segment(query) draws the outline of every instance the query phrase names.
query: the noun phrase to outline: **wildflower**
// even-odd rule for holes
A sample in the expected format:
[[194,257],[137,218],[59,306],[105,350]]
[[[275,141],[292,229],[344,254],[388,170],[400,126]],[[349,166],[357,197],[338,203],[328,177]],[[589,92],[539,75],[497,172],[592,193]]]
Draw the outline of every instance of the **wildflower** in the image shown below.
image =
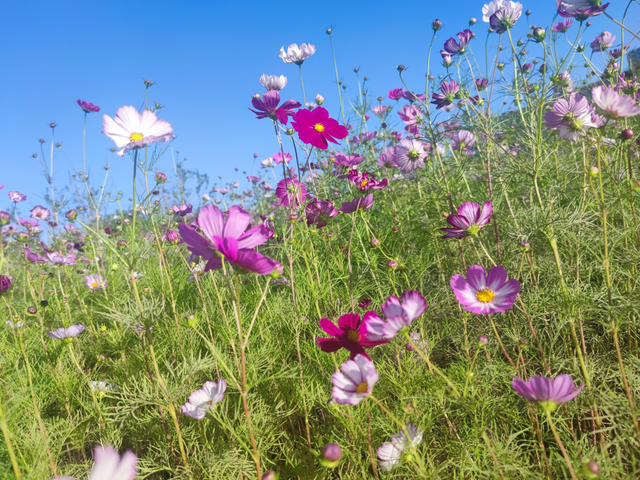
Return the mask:
[[335,402],[339,404],[344,404],[357,405],[364,398],[370,395],[373,387],[379,378],[378,374],[372,361],[364,355],[358,354],[354,359],[343,363],[340,367],[341,372],[335,372],[332,377],[333,389],[332,396]]
[[206,268],[206,261],[202,261],[194,265],[191,270],[191,273],[187,279],[187,281],[193,281],[203,275],[206,271],[205,266]]
[[350,202],[346,202],[342,203],[340,210],[344,213],[353,213],[359,211],[366,211],[372,208],[374,201],[373,194],[369,194],[364,197],[356,197]]
[[261,179],[260,177],[248,175],[247,178],[247,180],[254,184],[258,183]]
[[363,298],[358,304],[359,307],[362,308],[368,308],[371,304],[372,303],[371,299],[365,298]]
[[[136,475],[136,466],[138,459],[136,455],[130,451],[125,452],[121,457],[113,447],[108,446],[97,446],[94,450],[94,455],[95,463],[89,475],[89,480],[133,480]],[[59,477],[65,480],[77,480],[71,477]]]
[[274,90],[278,91],[282,89],[286,86],[288,81],[287,78],[283,75],[278,76],[274,75],[269,76],[264,73],[260,78],[260,83],[268,90]]
[[514,8],[516,3],[512,1],[506,0],[492,0],[489,4],[485,4],[482,9],[483,16],[482,19],[485,23],[490,23],[490,19],[498,10],[503,9],[509,7]]
[[558,13],[561,17],[570,18],[575,18],[577,21],[582,22],[591,17],[597,16],[604,12],[609,5],[609,2],[601,6],[601,0],[556,0],[556,5]]
[[50,210],[47,209],[39,205],[36,206],[30,210],[30,217],[35,219],[40,220],[46,221],[49,217],[51,214]]
[[360,155],[346,155],[342,153],[337,153],[334,158],[334,162],[333,162],[335,166],[346,167],[351,167],[356,166],[363,162],[364,158]]
[[69,254],[68,256],[64,256],[57,252],[45,249],[45,255],[47,260],[51,263],[55,265],[68,266],[75,265],[76,263],[75,258],[73,254]]
[[371,106],[371,111],[376,115],[381,116],[385,114],[390,111],[390,107],[389,107],[385,105],[376,105],[372,107]]
[[380,467],[382,471],[389,471],[395,467],[402,463],[402,457],[405,450],[417,447],[422,442],[423,436],[423,431],[418,429],[413,423],[409,423],[405,426],[408,437],[404,429],[399,430],[396,435],[391,437],[391,443],[383,443],[377,451],[377,455],[380,460]]
[[252,105],[257,110],[249,109],[256,114],[257,119],[269,118],[274,121],[278,121],[282,124],[288,124],[288,117],[293,115],[295,109],[301,106],[299,102],[292,100],[287,100],[280,106],[278,106],[280,102],[280,94],[278,90],[270,90],[262,95],[262,99],[256,97],[252,98]]
[[65,217],[70,221],[75,221],[75,218],[76,220],[78,214],[77,210],[73,209],[70,210],[65,213]]
[[104,397],[107,393],[116,392],[120,389],[117,386],[117,385],[109,383],[105,381],[90,381],[91,390],[100,398]]
[[192,212],[193,208],[191,204],[187,205],[183,204],[179,206],[176,205],[172,206],[172,210],[175,215],[184,216]]
[[522,13],[522,5],[518,2],[506,1],[504,7],[496,11],[490,18],[490,26],[496,33],[501,34],[512,28],[520,17]]
[[11,202],[18,203],[26,200],[27,199],[26,195],[24,195],[17,191],[11,191],[7,193],[9,197]]
[[424,168],[424,160],[427,156],[427,152],[425,150],[425,146],[421,141],[413,139],[405,138],[399,144],[394,147],[395,158],[395,162],[404,174],[412,172],[418,168]]
[[439,30],[443,27],[443,22],[438,19],[437,19],[432,22],[431,26],[434,31],[438,31]]
[[104,290],[108,283],[102,276],[98,274],[84,276],[85,280],[86,287],[92,290]]
[[486,89],[488,85],[488,79],[484,78],[479,78],[475,80],[475,84],[478,91],[482,91]]
[[604,111],[604,116],[608,119],[615,119],[621,117],[632,117],[640,114],[640,106],[635,105],[634,97],[619,95],[614,89],[602,86],[592,89],[592,99],[595,104]]
[[447,233],[442,238],[463,238],[467,236],[477,236],[479,231],[490,222],[490,218],[492,211],[492,205],[490,201],[486,201],[483,205],[481,212],[479,205],[473,202],[466,202],[458,207],[458,214],[449,215],[445,221],[454,227],[440,228]]
[[414,105],[405,105],[402,109],[397,112],[401,120],[407,125],[413,125],[417,123],[418,119],[422,117],[422,113],[419,108]]
[[333,202],[326,200],[321,200],[315,199],[306,206],[306,216],[308,225],[315,224],[317,228],[322,228],[326,226],[329,219],[338,215],[338,210],[335,209]]
[[24,248],[25,257],[29,262],[34,263],[42,264],[46,263],[47,259],[31,251],[30,247],[26,246]]
[[372,189],[379,190],[385,188],[388,184],[388,179],[383,179],[382,181],[378,181],[373,174],[368,173],[370,172],[359,173],[356,169],[348,171],[348,181],[359,187],[360,191],[364,192]]
[[328,148],[328,141],[338,144],[337,139],[344,139],[348,134],[348,130],[334,119],[330,118],[327,110],[322,107],[317,107],[312,111],[301,109],[296,112],[293,116],[292,126],[298,133],[300,140],[304,143],[308,143],[317,148],[325,150]]
[[573,24],[573,20],[567,18],[563,21],[558,23],[553,26],[553,30],[556,32],[561,33],[566,33],[568,30]]
[[369,358],[365,352],[365,348],[372,348],[382,344],[389,343],[389,340],[384,340],[381,336],[370,329],[370,320],[380,319],[374,311],[369,311],[364,314],[362,320],[359,314],[347,314],[343,315],[339,318],[337,326],[326,318],[322,318],[319,323],[323,331],[334,338],[316,338],[319,348],[323,351],[329,353],[335,352],[343,348],[349,351],[351,355],[351,359],[354,359],[356,355],[361,354]]
[[0,275],[0,295],[6,293],[10,288],[12,284],[12,282],[10,278],[4,275]]
[[602,121],[601,117],[595,114],[595,107],[589,104],[587,99],[578,94],[570,95],[569,101],[562,98],[558,99],[554,105],[552,110],[545,113],[545,119],[547,127],[557,128],[559,132],[559,138],[563,138],[574,141],[585,135],[587,129],[599,127]]
[[402,329],[410,326],[413,321],[421,316],[426,310],[426,301],[422,295],[416,291],[405,291],[400,299],[394,296],[390,296],[381,307],[383,313],[387,319],[386,323],[376,314],[369,319],[369,327],[370,331],[388,339],[394,338],[398,333]]
[[173,131],[171,124],[163,120],[158,119],[155,113],[150,110],[145,110],[140,115],[134,106],[123,106],[118,110],[114,119],[105,114],[103,117],[103,131],[116,145],[118,149],[117,153],[121,158],[128,151],[158,142],[168,142],[171,138]]
[[398,168],[398,165],[395,160],[395,149],[392,147],[388,147],[387,149],[379,153],[379,157],[378,164],[379,167]]
[[373,131],[375,132],[363,133],[354,136],[352,140],[352,143],[357,144],[363,144],[368,142],[372,140],[376,137],[377,133],[377,131]]
[[167,180],[167,175],[162,172],[157,172],[154,177],[157,184],[164,184]]
[[489,273],[485,277],[485,271],[482,266],[474,265],[467,270],[467,279],[458,274],[453,276],[450,283],[456,297],[468,312],[479,314],[501,313],[512,308],[515,299],[520,290],[520,283],[515,279],[507,279],[507,271],[501,266],[496,266],[490,269]]
[[561,94],[564,90],[568,93],[574,92],[573,91],[574,82],[572,81],[569,70],[565,70],[557,75],[552,76],[551,79],[552,83],[554,83],[554,93]]
[[280,205],[296,207],[305,202],[307,193],[305,184],[295,179],[287,178],[278,182],[276,189],[276,197],[280,199]]
[[470,41],[473,37],[472,32],[468,29],[466,29],[456,35],[459,41],[460,42],[456,42],[454,38],[452,37],[447,40],[444,45],[444,49],[440,54],[448,54],[449,56],[453,56],[459,53],[464,53]]
[[96,113],[100,111],[99,107],[89,102],[87,102],[79,99],[78,98],[77,103],[82,109],[85,113]]
[[0,225],[4,225],[8,224],[11,220],[11,214],[5,211],[0,210]]
[[388,98],[392,100],[398,100],[403,97],[404,91],[405,90],[397,88],[397,89],[390,90],[388,94]]
[[451,140],[451,146],[453,150],[462,150],[473,147],[476,142],[475,136],[470,131],[464,130],[458,130],[452,135]]
[[584,386],[584,382],[576,389],[572,376],[567,374],[561,374],[553,379],[541,376],[535,376],[531,377],[526,382],[521,379],[516,377],[511,384],[516,393],[531,402],[536,402],[540,404],[544,410],[551,412],[559,405],[570,401],[578,395]]
[[427,99],[425,94],[420,94],[416,95],[416,94],[410,91],[404,91],[402,97],[403,95],[403,98],[413,103],[414,102],[423,102]]
[[339,463],[340,459],[342,455],[342,450],[339,445],[333,443],[329,443],[323,447],[321,452],[322,458],[320,461],[323,466],[327,468],[335,468]]
[[291,154],[287,152],[281,153],[283,152],[277,152],[277,153],[273,155],[272,159],[275,163],[276,165],[279,164],[283,163],[283,160],[288,166],[288,164],[293,158]]
[[294,63],[300,66],[306,59],[310,57],[317,51],[315,45],[302,43],[298,48],[298,44],[293,44],[289,45],[286,52],[283,45],[280,50],[279,57],[286,63]]
[[60,328],[54,331],[47,332],[50,338],[54,339],[63,340],[69,344],[72,340],[84,331],[85,326],[81,324],[76,324],[66,328]]
[[615,40],[616,36],[607,31],[603,31],[601,35],[597,35],[590,45],[593,53],[606,51],[608,49],[612,47]]
[[315,104],[319,106],[323,104],[325,100],[325,97],[321,96],[323,95],[318,94],[315,99]]
[[459,84],[454,80],[448,81],[450,82],[444,81],[440,84],[441,93],[434,93],[432,96],[433,99],[432,104],[436,105],[436,109],[443,109],[448,112],[454,108],[453,102],[456,96],[459,91]]
[[189,401],[184,404],[181,408],[184,414],[198,420],[200,420],[204,418],[208,410],[212,409],[215,405],[223,400],[227,385],[226,380],[220,379],[216,382],[209,381],[205,382],[202,389],[194,391],[189,397]]

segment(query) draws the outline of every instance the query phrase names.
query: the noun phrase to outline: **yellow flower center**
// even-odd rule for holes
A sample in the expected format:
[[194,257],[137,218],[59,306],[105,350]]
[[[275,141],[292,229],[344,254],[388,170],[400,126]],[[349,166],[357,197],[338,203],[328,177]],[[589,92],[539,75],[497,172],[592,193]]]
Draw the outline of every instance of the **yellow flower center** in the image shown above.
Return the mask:
[[355,330],[351,329],[347,334],[346,339],[352,342],[359,342],[361,337],[359,333]]
[[488,289],[481,289],[483,290],[479,290],[476,294],[476,298],[481,302],[486,303],[493,301],[494,297],[494,293],[492,290]]
[[133,142],[135,142],[143,140],[144,136],[143,134],[134,132],[135,133],[131,133],[130,137],[130,141]]
[[95,288],[99,286],[99,284],[95,282],[93,282],[92,284],[91,282],[91,287],[94,287]]
[[364,381],[357,385],[356,389],[356,393],[362,394],[367,392],[368,390],[368,385],[366,381]]
[[365,179],[365,180],[362,181],[360,185],[362,187],[366,186],[369,182],[369,181]]
[[323,132],[325,129],[324,125],[317,123],[316,125],[315,123],[314,129],[318,132]]

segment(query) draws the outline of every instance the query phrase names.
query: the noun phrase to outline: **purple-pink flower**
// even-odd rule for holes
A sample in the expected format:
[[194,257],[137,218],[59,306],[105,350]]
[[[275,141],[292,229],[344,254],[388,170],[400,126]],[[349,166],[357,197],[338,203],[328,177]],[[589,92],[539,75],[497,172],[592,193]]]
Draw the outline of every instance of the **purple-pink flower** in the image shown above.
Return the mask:
[[390,90],[388,94],[388,98],[392,100],[398,100],[403,97],[404,91],[403,89],[397,88],[397,89]]
[[464,306],[464,310],[478,314],[484,314],[501,313],[512,308],[514,302],[520,290],[520,283],[515,279],[507,279],[507,271],[501,266],[496,266],[490,269],[489,273],[485,277],[485,271],[482,266],[474,265],[467,270],[467,279],[458,274],[452,277],[450,285],[459,302]]
[[640,106],[636,105],[633,97],[621,95],[612,88],[600,86],[592,89],[592,97],[593,101],[598,107],[604,111],[604,116],[609,119],[615,119],[621,117],[632,117],[640,114]]
[[356,197],[350,202],[343,202],[340,209],[344,214],[353,213],[359,211],[366,211],[373,207],[374,200],[373,195],[369,194],[363,197]]
[[466,202],[459,206],[457,215],[455,214],[449,215],[446,220],[453,227],[440,228],[447,233],[443,237],[444,239],[451,238],[463,238],[467,236],[477,236],[480,230],[490,222],[490,218],[492,211],[492,202],[486,201],[483,206],[481,211],[479,205],[474,202]]
[[558,99],[554,105],[551,111],[546,112],[544,118],[548,127],[554,128],[558,129],[559,137],[574,141],[586,134],[586,129],[599,127],[602,122],[601,118],[595,114],[595,107],[589,104],[587,99],[578,94],[574,94],[570,96],[568,101],[563,98]]
[[336,403],[341,404],[358,405],[365,397],[369,396],[375,383],[380,379],[372,361],[364,355],[358,354],[354,359],[343,363],[340,367],[340,372],[335,372],[332,377],[333,388],[332,395]]
[[389,147],[383,151],[379,153],[378,166],[382,168],[382,167],[393,168],[397,168],[398,166],[395,160],[395,150],[393,147]]
[[584,386],[584,382],[576,388],[572,376],[567,374],[561,374],[553,379],[541,376],[531,376],[527,382],[517,377],[512,381],[511,385],[515,392],[530,402],[537,402],[547,411],[553,411],[559,405],[570,401],[578,395]]
[[496,11],[489,19],[490,26],[496,33],[501,34],[506,32],[515,26],[522,13],[523,6],[519,2],[507,1],[504,7]]
[[316,107],[311,111],[304,109],[298,110],[293,116],[292,126],[298,133],[300,141],[310,144],[315,147],[324,150],[328,149],[328,142],[338,144],[337,139],[343,139],[348,136],[348,131],[346,127],[341,125],[334,119],[330,118],[327,110],[322,107]]
[[[133,480],[136,475],[136,466],[138,459],[136,455],[130,451],[126,451],[121,457],[118,453],[112,446],[107,445],[105,446],[96,446],[94,450],[94,457],[95,463],[89,475],[89,480]],[[57,477],[63,480],[77,480],[71,477]]]
[[597,35],[590,45],[593,53],[605,51],[613,46],[616,36],[607,31],[603,31],[601,35]]
[[17,191],[9,191],[8,193],[8,197],[9,197],[11,202],[18,203],[26,200],[27,199],[26,195],[24,195]]
[[554,31],[560,33],[566,33],[568,30],[573,24],[573,20],[572,20],[568,18],[565,20],[554,25],[553,28]]
[[276,197],[280,199],[280,205],[287,206],[297,207],[305,202],[307,193],[305,185],[296,179],[287,178],[278,182],[276,189]]
[[249,109],[254,113],[258,119],[269,118],[282,124],[288,124],[288,117],[293,115],[295,109],[301,106],[299,102],[292,100],[288,100],[279,107],[280,99],[280,93],[276,90],[269,90],[262,95],[262,99],[256,97],[252,98],[252,105],[257,110]]
[[388,185],[388,181],[386,178],[380,181],[377,180],[374,175],[367,172],[361,173],[354,169],[348,172],[348,180],[359,188],[362,192],[367,191],[372,189],[377,190],[383,189]]
[[0,275],[0,294],[3,294],[7,292],[10,288],[12,284],[12,282],[10,278],[4,275]]
[[334,166],[349,167],[356,166],[363,162],[364,158],[360,155],[346,155],[342,153],[337,153],[334,157]]
[[175,215],[184,216],[192,212],[193,208],[191,204],[187,205],[183,204],[179,206],[176,205],[172,206],[172,210]]
[[470,148],[474,146],[476,142],[475,136],[470,131],[464,130],[458,130],[454,132],[451,138],[451,146],[452,150],[462,150]]
[[66,328],[60,328],[53,331],[48,332],[48,336],[54,339],[63,340],[69,343],[74,338],[81,334],[84,330],[85,326],[81,324],[76,324]]
[[64,256],[59,253],[55,251],[52,251],[45,249],[45,255],[47,260],[51,263],[55,265],[64,266],[70,266],[76,264],[75,258],[73,254],[69,254],[68,256]]
[[452,37],[447,40],[444,45],[444,49],[440,54],[452,56],[459,53],[464,53],[470,41],[474,35],[469,29],[465,29],[457,34],[458,42]]
[[403,173],[409,173],[419,168],[424,168],[424,161],[428,155],[423,142],[413,139],[405,138],[394,148],[395,158],[395,162]]
[[374,334],[380,335],[381,338],[392,339],[404,328],[410,326],[413,321],[423,315],[426,310],[426,301],[422,295],[416,291],[405,291],[400,299],[394,296],[390,296],[381,307],[383,313],[387,319],[386,321],[382,320],[378,315],[373,312],[368,321],[369,325],[369,330]]
[[98,274],[91,274],[93,275],[88,275],[84,277],[85,279],[85,283],[87,288],[93,290],[104,290],[108,283],[107,280]]
[[370,328],[370,320],[378,318],[374,311],[367,311],[362,318],[357,314],[346,314],[341,316],[338,320],[338,326],[326,318],[322,318],[319,323],[322,330],[333,338],[316,338],[318,346],[322,351],[329,353],[335,352],[343,348],[349,351],[353,360],[357,354],[362,354],[369,358],[365,350],[382,344],[389,343],[389,340],[382,339],[382,337]]
[[92,103],[88,102],[78,99],[77,104],[82,108],[85,113],[95,113],[100,111],[100,108]]
[[47,259],[34,252],[31,251],[30,247],[29,247],[25,245],[24,249],[25,257],[29,262],[34,263],[42,264],[46,263]]
[[215,405],[223,400],[227,385],[225,379],[219,379],[217,383],[210,381],[205,382],[202,389],[199,389],[191,393],[188,401],[181,408],[184,415],[200,420],[204,418],[208,410],[212,409]]
[[306,206],[306,216],[308,225],[315,224],[317,228],[322,228],[326,226],[329,219],[338,215],[338,211],[330,200],[320,200],[316,198]]
[[561,17],[570,18],[575,18],[577,21],[582,22],[591,17],[597,16],[604,12],[609,5],[608,3],[601,5],[599,0],[556,0],[556,5],[558,13]]
[[454,108],[454,102],[456,95],[460,90],[459,85],[455,80],[448,81],[450,82],[444,81],[440,84],[441,93],[434,93],[432,96],[433,99],[432,104],[436,105],[436,109],[443,109],[448,112]]
[[42,220],[44,221],[49,220],[48,219],[51,214],[50,210],[47,209],[39,205],[36,206],[30,210],[30,217],[35,219],[38,220]]

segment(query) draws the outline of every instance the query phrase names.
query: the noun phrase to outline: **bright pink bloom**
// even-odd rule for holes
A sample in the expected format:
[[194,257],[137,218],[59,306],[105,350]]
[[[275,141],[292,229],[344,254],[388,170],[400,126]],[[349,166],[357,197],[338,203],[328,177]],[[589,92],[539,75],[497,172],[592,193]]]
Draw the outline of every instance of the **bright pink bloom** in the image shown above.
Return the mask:
[[372,361],[362,354],[358,354],[354,359],[343,363],[340,368],[341,372],[335,372],[332,377],[333,388],[332,395],[337,404],[342,404],[357,405],[361,400],[370,395],[372,389],[375,384],[379,380],[379,376]]
[[[272,158],[272,160],[276,163],[274,164],[279,164],[283,162],[283,157],[282,152],[277,152],[279,153],[274,154]],[[284,152],[284,160],[287,165],[292,159],[292,155],[288,152]]]
[[278,182],[276,190],[276,197],[280,199],[280,205],[297,207],[305,202],[307,193],[306,186],[302,183],[295,179],[287,178]]
[[316,228],[322,228],[326,226],[329,219],[338,215],[338,210],[335,209],[333,202],[326,200],[321,200],[315,199],[306,206],[306,216],[308,225],[316,224]]
[[387,149],[379,153],[378,167],[382,167],[393,168],[397,168],[398,166],[395,160],[395,151],[393,147],[388,147]]
[[338,144],[337,139],[344,139],[348,134],[348,130],[334,119],[330,118],[327,110],[322,107],[316,107],[311,111],[304,109],[298,110],[293,116],[292,126],[298,133],[300,139],[303,143],[307,143],[317,148],[325,150],[328,148],[328,141]]
[[418,107],[412,104],[403,106],[401,110],[398,111],[398,114],[401,120],[407,125],[413,125],[417,123],[418,119],[422,117],[422,113]]
[[365,351],[365,348],[372,348],[382,344],[389,343],[389,340],[384,340],[372,330],[369,327],[370,320],[378,318],[374,311],[367,311],[361,321],[360,315],[356,314],[346,314],[340,317],[337,326],[326,318],[322,318],[319,323],[323,331],[334,338],[316,338],[319,348],[323,351],[329,353],[335,352],[343,348],[349,351],[353,360],[357,354],[362,354],[369,358]]
[[597,35],[590,45],[593,53],[605,51],[612,47],[615,40],[616,36],[605,30],[601,35]]
[[388,181],[386,178],[381,181],[377,180],[374,175],[367,172],[361,173],[354,169],[348,172],[348,180],[359,188],[362,192],[367,191],[371,189],[379,190],[384,188],[388,185]]
[[85,113],[90,113],[99,112],[100,108],[92,103],[88,102],[78,99],[77,104],[82,108]]
[[26,200],[27,199],[26,195],[24,195],[17,191],[9,191],[8,194],[9,197],[11,202],[18,203]]
[[257,110],[248,109],[255,113],[258,119],[269,118],[282,124],[288,124],[288,117],[294,114],[293,111],[301,106],[299,102],[292,100],[288,100],[279,107],[280,99],[280,93],[276,90],[270,90],[263,94],[262,99],[256,98],[252,98],[252,105]]
[[501,266],[496,266],[490,269],[489,273],[485,277],[485,271],[482,266],[474,265],[467,270],[467,279],[458,274],[452,277],[450,284],[458,300],[467,311],[478,314],[484,314],[501,313],[512,308],[514,302],[520,290],[520,283],[515,279],[507,279],[507,271]]
[[466,202],[459,206],[457,215],[449,215],[446,220],[454,228],[440,228],[447,233],[443,237],[444,239],[451,238],[463,238],[467,236],[477,236],[480,229],[487,225],[490,221],[490,217],[492,213],[492,202],[486,201],[483,205],[481,212],[479,205],[474,202]]
[[553,379],[541,376],[535,376],[531,377],[526,382],[521,379],[516,377],[511,384],[514,391],[530,402],[538,402],[545,410],[552,411],[559,405],[570,401],[578,395],[584,386],[584,382],[576,389],[572,376],[567,374],[561,374]]
[[343,202],[340,210],[344,213],[353,213],[357,211],[366,211],[373,207],[374,200],[373,195],[369,194],[363,197],[356,197],[350,202]]
[[388,98],[394,100],[398,100],[403,97],[404,91],[403,89],[398,88],[391,90],[388,94]]
[[601,86],[593,88],[592,93],[593,102],[604,111],[604,116],[609,119],[613,119],[621,117],[632,117],[640,114],[640,106],[636,105],[633,97],[619,95],[614,89]]
[[599,127],[602,122],[602,118],[595,114],[595,107],[589,104],[587,99],[578,94],[574,94],[570,96],[568,101],[563,98],[558,99],[553,106],[552,110],[545,113],[544,118],[548,127],[558,129],[559,137],[574,141],[585,135],[587,129]]

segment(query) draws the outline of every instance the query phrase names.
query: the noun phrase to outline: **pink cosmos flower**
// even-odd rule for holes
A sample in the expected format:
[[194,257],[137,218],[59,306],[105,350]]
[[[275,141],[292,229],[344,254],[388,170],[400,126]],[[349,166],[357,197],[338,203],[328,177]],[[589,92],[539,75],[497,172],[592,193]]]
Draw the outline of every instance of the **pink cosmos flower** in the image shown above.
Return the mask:
[[558,23],[553,26],[553,30],[556,32],[561,33],[566,33],[568,30],[573,24],[573,20],[567,18],[563,21]]
[[[283,156],[282,152],[276,152],[278,153],[274,154],[272,158],[276,165],[277,164],[281,164],[283,161]],[[291,154],[287,152],[284,152],[284,161],[288,166],[288,164],[293,158]]]
[[46,259],[51,263],[55,265],[66,266],[70,266],[76,264],[75,258],[73,254],[69,254],[68,256],[64,256],[57,252],[45,249]]
[[356,166],[363,162],[364,158],[360,155],[346,155],[342,153],[337,153],[334,158],[334,166],[351,167]]
[[84,330],[85,326],[81,324],[76,324],[66,328],[60,328],[53,331],[48,332],[48,336],[53,339],[63,340],[68,343],[74,338],[81,334]]
[[419,429],[411,422],[406,425],[407,436],[404,429],[400,429],[391,439],[391,443],[383,443],[377,451],[377,455],[380,460],[380,469],[383,471],[389,471],[395,467],[402,464],[403,455],[405,450],[417,447],[422,442],[423,436],[423,430]]
[[361,173],[354,169],[348,172],[348,180],[359,188],[362,192],[367,191],[372,189],[377,190],[384,189],[388,185],[388,181],[386,178],[379,182],[374,175],[367,172]]
[[306,186],[302,183],[295,179],[287,178],[278,182],[276,189],[276,197],[280,199],[281,206],[291,206],[296,207],[304,203],[306,198],[307,193]]
[[50,210],[47,209],[39,205],[31,209],[30,212],[31,213],[30,217],[39,220],[47,221],[51,213]]
[[590,45],[593,53],[605,51],[613,46],[616,36],[605,30],[601,35],[597,35]]
[[300,66],[305,60],[311,56],[317,51],[315,45],[302,43],[298,48],[298,44],[293,44],[289,45],[285,53],[284,46],[281,47],[279,55],[285,63],[294,63]]
[[523,6],[519,2],[507,1],[506,6],[496,11],[490,18],[490,26],[496,33],[501,34],[514,27],[522,12]]
[[632,117],[640,114],[640,106],[636,105],[633,97],[619,95],[614,89],[602,86],[593,88],[592,93],[593,102],[604,111],[604,116],[608,119],[615,119],[621,117]]
[[586,134],[586,130],[590,128],[598,128],[602,122],[601,118],[595,114],[595,107],[589,104],[587,99],[578,94],[574,94],[569,97],[569,101],[563,98],[558,99],[554,105],[551,111],[546,112],[544,118],[548,127],[557,128],[559,133],[559,138],[564,138],[571,141],[575,141]]
[[269,118],[282,124],[288,124],[288,117],[293,115],[295,109],[301,106],[299,102],[292,100],[287,100],[280,107],[280,94],[278,90],[270,90],[262,95],[262,99],[258,98],[252,98],[252,105],[257,110],[249,109],[256,114],[257,119]]
[[247,180],[255,184],[259,182],[261,179],[261,177],[254,176],[248,175],[247,178]]
[[561,17],[570,18],[575,18],[577,21],[582,22],[591,17],[597,16],[604,12],[609,5],[609,3],[603,4],[602,6],[598,0],[556,0],[556,5],[558,13]]
[[393,147],[389,147],[383,151],[379,153],[378,166],[382,168],[384,167],[389,168],[399,168],[395,160],[395,150]]
[[466,202],[459,206],[457,215],[449,215],[446,220],[454,228],[440,228],[447,233],[443,237],[444,239],[451,238],[463,238],[467,236],[477,236],[479,231],[490,222],[490,217],[492,213],[492,202],[486,201],[483,205],[481,212],[479,205],[474,202]]
[[17,191],[9,191],[8,193],[8,197],[9,197],[11,202],[18,203],[26,200],[27,199],[26,195],[24,195]]
[[394,100],[398,100],[403,97],[404,91],[403,89],[398,88],[391,90],[388,94],[388,98]]
[[184,415],[200,420],[204,418],[208,410],[212,409],[215,405],[223,400],[227,385],[226,380],[220,379],[216,382],[209,381],[205,382],[202,389],[197,390],[191,393],[189,397],[189,401],[182,405],[181,409]]
[[108,284],[107,280],[102,277],[101,275],[97,274],[92,275],[84,276],[85,280],[86,287],[92,290],[104,290]]
[[179,206],[176,205],[172,206],[172,210],[175,215],[184,216],[192,212],[193,208],[191,204],[187,205],[183,204]]
[[369,194],[363,197],[356,197],[350,202],[343,202],[340,209],[344,214],[353,213],[359,211],[367,211],[372,208],[374,201],[373,194]]
[[447,40],[444,45],[444,49],[440,54],[445,55],[452,56],[459,53],[464,53],[470,41],[474,35],[469,29],[465,29],[457,34],[458,42],[452,37]]
[[470,148],[474,146],[476,142],[475,136],[470,131],[464,130],[458,130],[452,135],[451,140],[451,146],[453,150],[462,150]]
[[335,209],[333,202],[326,200],[321,200],[315,199],[306,206],[306,216],[308,225],[315,224],[317,228],[322,228],[326,226],[329,219],[338,215],[338,210]]
[[[113,447],[108,445],[104,446],[96,446],[94,450],[94,455],[95,463],[87,480],[133,480],[136,475],[136,466],[138,459],[136,455],[131,451],[127,451],[121,457]],[[58,477],[59,480],[77,480],[71,477]]]
[[391,339],[395,337],[401,329],[410,326],[413,321],[423,315],[426,310],[426,301],[422,295],[416,291],[405,291],[400,299],[394,296],[390,296],[381,307],[387,321],[382,320],[374,311],[368,320],[368,328],[372,335],[378,335],[382,338]]
[[372,107],[371,106],[371,111],[376,115],[381,116],[385,114],[390,111],[391,108],[385,105],[376,105]]
[[454,103],[453,103],[460,89],[458,83],[454,80],[448,81],[450,82],[444,81],[440,84],[441,93],[436,93],[432,94],[433,101],[430,103],[436,105],[436,109],[442,109],[446,111],[451,111],[455,107]]
[[412,104],[410,105],[406,105],[402,107],[402,109],[397,112],[401,120],[407,125],[413,125],[417,123],[418,119],[422,117],[422,113],[418,107]]
[[425,146],[421,141],[413,139],[405,138],[394,148],[395,158],[395,162],[403,173],[409,173],[419,168],[424,168],[424,160],[427,156],[427,152],[425,150]]
[[553,379],[541,376],[534,376],[529,378],[526,382],[521,379],[516,377],[511,384],[515,392],[530,402],[538,402],[546,411],[553,411],[559,405],[570,401],[578,395],[584,386],[584,382],[576,389],[572,376],[567,374],[561,374]]
[[510,2],[507,0],[493,0],[489,3],[484,5],[482,9],[483,16],[482,19],[485,23],[489,23],[491,16],[499,10],[505,8],[508,4],[516,2]]
[[352,140],[352,143],[357,144],[363,144],[368,142],[372,140],[376,137],[377,133],[377,131],[373,131],[375,132],[363,133],[354,136]]
[[332,377],[333,389],[332,396],[336,403],[341,404],[357,405],[361,400],[370,395],[373,387],[379,379],[378,374],[372,361],[364,355],[358,354],[354,359],[343,363],[340,367],[341,372],[335,372]]
[[119,150],[115,153],[121,157],[127,152],[133,149],[140,148],[158,142],[167,142],[171,140],[173,130],[171,124],[163,120],[158,119],[155,113],[150,110],[144,110],[141,115],[134,106],[124,106],[117,110],[116,116],[113,119],[107,115],[103,115],[103,133],[107,135],[115,144]]
[[300,141],[310,144],[315,147],[324,150],[328,149],[328,141],[338,144],[337,139],[344,139],[348,134],[348,130],[334,119],[330,118],[327,110],[322,107],[317,107],[311,111],[304,109],[298,110],[293,116],[292,126],[298,133]]
[[3,294],[7,292],[10,288],[12,284],[12,282],[10,278],[4,275],[0,275],[0,294]]
[[322,318],[319,323],[323,331],[334,338],[316,338],[319,348],[324,352],[330,353],[335,352],[343,348],[349,351],[351,355],[351,359],[354,359],[356,355],[361,354],[369,358],[365,351],[365,348],[371,348],[389,342],[369,328],[369,322],[373,319],[380,318],[373,311],[369,311],[364,314],[362,320],[359,314],[346,314],[340,317],[337,326],[326,318]]
[[92,103],[88,102],[78,99],[77,104],[82,108],[85,113],[90,113],[99,112],[100,108]]
[[501,266],[492,267],[486,277],[483,266],[473,265],[467,271],[467,279],[458,274],[453,276],[450,283],[456,297],[467,311],[478,314],[484,314],[501,313],[512,308],[515,299],[520,290],[520,283],[515,279],[507,279],[507,271]]
[[24,250],[25,256],[28,261],[32,263],[35,263],[42,264],[46,263],[47,259],[41,256],[36,253],[31,251],[30,247],[26,246],[25,245]]

